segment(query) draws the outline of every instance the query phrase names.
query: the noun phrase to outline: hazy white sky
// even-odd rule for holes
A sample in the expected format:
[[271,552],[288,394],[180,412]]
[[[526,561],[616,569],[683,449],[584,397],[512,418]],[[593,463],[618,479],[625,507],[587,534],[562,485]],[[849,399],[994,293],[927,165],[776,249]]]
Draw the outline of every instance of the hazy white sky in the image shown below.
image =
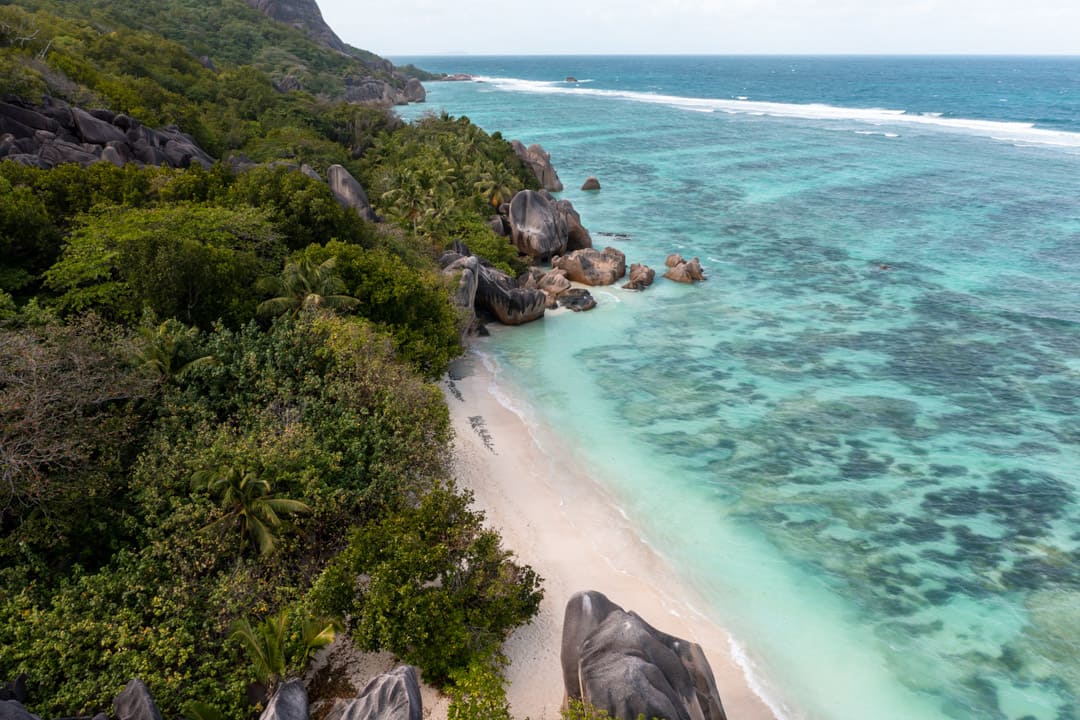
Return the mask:
[[1080,54],[1080,0],[645,0],[542,0],[535,2],[496,0],[384,0],[375,3],[356,0],[317,0],[329,25],[348,43],[387,56],[434,54],[638,54],[663,53],[732,54],[750,53],[1041,54]]

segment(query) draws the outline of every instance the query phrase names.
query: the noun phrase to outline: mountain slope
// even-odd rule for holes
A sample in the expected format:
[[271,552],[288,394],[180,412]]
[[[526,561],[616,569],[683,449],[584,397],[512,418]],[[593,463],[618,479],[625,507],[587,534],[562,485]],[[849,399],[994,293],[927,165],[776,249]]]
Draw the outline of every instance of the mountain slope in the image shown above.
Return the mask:
[[34,11],[42,11],[71,20],[81,20],[102,33],[127,29],[151,32],[183,45],[196,58],[204,58],[204,63],[220,69],[249,64],[268,74],[280,90],[301,90],[331,99],[400,103],[423,100],[423,90],[415,81],[407,96],[405,92],[409,78],[395,72],[392,63],[372,53],[345,45],[326,24],[314,0],[89,0],[0,0],[0,8],[7,5]]

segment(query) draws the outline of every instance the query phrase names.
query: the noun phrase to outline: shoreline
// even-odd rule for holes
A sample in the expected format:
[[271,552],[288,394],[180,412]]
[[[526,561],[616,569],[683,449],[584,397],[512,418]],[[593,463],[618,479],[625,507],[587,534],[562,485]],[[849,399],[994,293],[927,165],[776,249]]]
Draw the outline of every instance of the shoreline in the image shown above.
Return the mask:
[[542,576],[545,595],[538,615],[530,624],[517,629],[503,646],[510,663],[506,673],[511,711],[515,717],[536,720],[558,720],[564,692],[560,659],[563,611],[571,594],[583,590],[598,590],[628,611],[633,610],[659,630],[700,644],[712,668],[726,713],[733,720],[777,720],[780,716],[755,689],[729,633],[699,610],[705,602],[681,583],[668,563],[646,544],[611,494],[593,480],[575,456],[545,450],[558,447],[558,439],[517,413],[504,385],[496,385],[496,375],[474,347],[458,362],[442,386],[455,432],[453,474],[458,485],[475,493],[474,506],[485,513],[487,523],[500,531],[504,547]]

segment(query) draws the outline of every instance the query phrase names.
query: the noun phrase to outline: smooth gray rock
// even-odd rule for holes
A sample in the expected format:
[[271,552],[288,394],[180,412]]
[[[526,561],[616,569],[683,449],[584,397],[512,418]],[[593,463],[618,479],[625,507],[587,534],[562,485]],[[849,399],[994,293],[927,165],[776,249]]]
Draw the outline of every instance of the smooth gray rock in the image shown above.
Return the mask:
[[363,188],[360,184],[343,166],[334,164],[327,169],[327,181],[334,195],[343,206],[353,209],[360,217],[371,222],[377,222],[378,218],[370,204]]
[[162,716],[158,710],[148,689],[142,681],[136,678],[130,681],[113,701],[113,714],[116,720],[162,720]]
[[589,248],[575,251],[566,255],[553,258],[552,265],[565,271],[569,280],[592,286],[607,285],[613,284],[624,276],[626,271],[625,256],[621,251],[607,246],[602,252]]
[[127,160],[121,152],[115,147],[110,146],[103,149],[101,159],[121,168],[127,163]]
[[[479,282],[479,260],[474,256],[463,257],[457,256],[443,267],[442,273],[452,278],[457,277],[457,287],[453,293],[452,298],[454,305],[468,313],[470,322],[475,311],[474,309],[477,290]],[[439,262],[442,264],[442,257]]]
[[[5,119],[13,122],[24,130],[17,132],[13,130],[2,130],[2,132],[11,132],[18,137],[30,135],[33,130],[45,130],[55,133],[59,131],[60,124],[43,113],[36,110],[12,103],[0,102],[0,128],[4,125]],[[29,128],[31,132],[26,132],[25,128]]]
[[478,265],[478,284],[475,299],[475,307],[478,314],[486,310],[502,323],[508,325],[518,325],[533,321],[543,316],[546,308],[546,296],[541,290],[518,287],[515,281],[507,275],[493,268]]
[[275,693],[260,716],[259,720],[309,720],[309,702],[307,693],[302,681],[298,679],[293,679],[282,684]]
[[646,287],[650,286],[655,281],[655,271],[651,268],[643,264],[635,263],[630,266],[629,273],[629,281],[621,287],[625,289],[634,290],[642,290]]
[[519,140],[512,140],[511,145],[515,153],[532,171],[543,188],[551,192],[561,192],[564,187],[550,161],[550,155],[538,144],[532,144],[526,148]]
[[598,191],[602,188],[598,180],[595,176],[589,176],[583,184],[581,188],[582,191]]
[[79,108],[72,108],[71,110],[79,138],[84,142],[101,145],[116,141],[122,142],[126,140],[126,134],[122,129]]
[[553,203],[540,193],[529,190],[523,190],[515,195],[509,206],[509,222],[511,230],[511,240],[521,253],[543,260],[566,252],[567,232],[566,221]]
[[411,77],[406,80],[404,90],[404,95],[408,102],[413,103],[422,103],[426,101],[426,90],[420,81],[416,78]]
[[42,720],[39,716],[32,714],[17,700],[7,700],[5,701],[0,701],[0,720]]
[[300,170],[301,173],[310,178],[319,182],[323,182],[323,180],[316,170],[306,163],[301,165]]
[[415,668],[405,665],[373,678],[355,699],[337,703],[327,716],[326,720],[423,720],[422,702]]
[[0,688],[0,701],[5,701],[14,700],[25,705],[28,697],[26,687],[27,673],[20,673],[14,680],[4,683]]
[[78,144],[58,139],[53,139],[43,144],[38,153],[41,159],[51,167],[67,163],[74,163],[85,166],[97,162],[100,158],[101,148],[97,146]]
[[565,615],[561,659],[567,697],[582,701],[608,713],[611,717],[634,718],[641,714],[648,718],[658,717],[670,720],[727,720],[711,669],[699,645],[669,635],[654,628],[633,612],[626,612],[598,591],[576,593],[568,602]]

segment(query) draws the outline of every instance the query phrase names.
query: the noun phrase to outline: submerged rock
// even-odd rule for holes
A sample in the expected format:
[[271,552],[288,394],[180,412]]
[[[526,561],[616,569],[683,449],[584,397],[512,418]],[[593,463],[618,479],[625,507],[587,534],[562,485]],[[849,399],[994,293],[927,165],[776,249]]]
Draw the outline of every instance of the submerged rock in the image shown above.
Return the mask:
[[561,654],[566,697],[584,702],[614,718],[635,718],[642,714],[647,718],[665,718],[669,720],[727,720],[712,671],[699,645],[672,636],[655,629],[635,613],[625,611],[598,591],[578,592],[569,601],[565,612]]
[[566,291],[558,296],[558,305],[576,312],[588,311],[596,307],[596,301],[588,290],[581,288],[574,288]]

